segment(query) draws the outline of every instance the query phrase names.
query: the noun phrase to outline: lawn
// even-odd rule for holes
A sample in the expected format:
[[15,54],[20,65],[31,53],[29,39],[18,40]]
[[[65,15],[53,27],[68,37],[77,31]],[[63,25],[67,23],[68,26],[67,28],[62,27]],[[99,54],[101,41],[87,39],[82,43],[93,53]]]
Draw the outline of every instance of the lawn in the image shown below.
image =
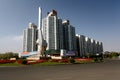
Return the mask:
[[0,66],[9,66],[7,67],[12,66],[25,66],[21,64],[19,64],[16,62],[14,63],[8,63],[0,64]]

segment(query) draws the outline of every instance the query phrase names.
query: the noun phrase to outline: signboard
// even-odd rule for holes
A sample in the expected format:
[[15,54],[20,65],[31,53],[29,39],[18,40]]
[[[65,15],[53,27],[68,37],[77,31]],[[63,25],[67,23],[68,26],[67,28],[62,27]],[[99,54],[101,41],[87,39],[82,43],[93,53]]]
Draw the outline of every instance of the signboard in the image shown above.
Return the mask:
[[75,51],[67,51],[65,55],[68,56],[75,56]]
[[39,53],[36,51],[32,52],[23,52],[19,53],[21,57],[25,57],[33,55]]
[[75,56],[75,51],[71,51],[61,50],[61,56]]

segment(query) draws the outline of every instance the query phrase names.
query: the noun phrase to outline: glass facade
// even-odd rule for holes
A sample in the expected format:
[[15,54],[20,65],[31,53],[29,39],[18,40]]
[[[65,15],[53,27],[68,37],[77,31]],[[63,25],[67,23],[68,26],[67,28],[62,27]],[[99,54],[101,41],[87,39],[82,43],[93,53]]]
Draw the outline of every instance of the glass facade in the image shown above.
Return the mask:
[[92,55],[101,54],[103,53],[103,49],[102,42],[96,41],[92,39],[90,39],[90,38],[83,35],[78,35],[77,33],[76,38],[77,47],[76,45],[77,48],[78,56],[81,57]]
[[55,14],[53,13],[55,12],[50,12],[47,16],[47,17],[43,19],[43,28],[42,26],[43,30],[42,28],[43,34],[43,36],[47,43],[47,50],[53,49],[54,50],[67,49],[65,50],[75,51],[76,46],[75,43],[75,28],[71,25],[70,25],[68,20],[66,20],[62,22],[62,19],[58,19],[57,15]]
[[71,51],[75,51],[76,49],[75,35],[75,27],[74,27],[71,25],[70,25],[68,20],[64,21],[63,22],[63,39],[64,45],[63,43],[64,49]]
[[[57,14],[56,16],[54,13],[50,13],[50,14],[48,14],[46,18],[43,19],[43,25],[42,29],[43,33],[43,36],[47,43],[47,50],[51,49],[56,50],[60,49],[59,48],[59,40],[58,42],[59,38],[58,35],[59,37],[58,24],[58,20],[57,22],[58,18],[57,20]],[[53,14],[54,14],[53,16],[52,14]]]
[[36,42],[37,38],[37,26],[33,24],[29,25],[29,26],[26,30],[25,28],[23,35],[24,33],[23,42],[23,52],[26,52],[37,51],[37,46]]

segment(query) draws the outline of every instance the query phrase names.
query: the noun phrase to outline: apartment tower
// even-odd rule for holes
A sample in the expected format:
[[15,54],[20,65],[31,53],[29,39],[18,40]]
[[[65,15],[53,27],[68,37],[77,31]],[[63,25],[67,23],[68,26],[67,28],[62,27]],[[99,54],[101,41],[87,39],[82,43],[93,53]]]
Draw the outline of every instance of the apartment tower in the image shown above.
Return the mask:
[[23,52],[28,52],[37,51],[37,46],[36,42],[37,38],[37,30],[38,32],[37,27],[34,23],[29,23],[28,28],[24,30],[23,35]]

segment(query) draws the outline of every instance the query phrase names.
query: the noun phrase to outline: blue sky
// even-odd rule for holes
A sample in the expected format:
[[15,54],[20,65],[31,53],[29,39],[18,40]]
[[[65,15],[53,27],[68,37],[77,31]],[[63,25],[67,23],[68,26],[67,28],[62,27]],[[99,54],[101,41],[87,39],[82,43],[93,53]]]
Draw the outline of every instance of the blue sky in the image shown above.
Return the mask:
[[43,9],[43,17],[45,17],[47,13],[53,9],[57,10],[58,14],[58,17],[64,19],[69,19],[72,26],[73,25],[75,27],[76,31],[77,34],[81,34],[89,37],[99,41],[103,42],[104,51],[120,51],[120,7],[120,0],[0,0],[0,53],[5,52],[11,51],[14,52],[18,52],[22,51],[22,40],[23,30],[28,27],[28,23],[31,22],[35,23],[37,26],[38,22],[38,8],[40,5]]

